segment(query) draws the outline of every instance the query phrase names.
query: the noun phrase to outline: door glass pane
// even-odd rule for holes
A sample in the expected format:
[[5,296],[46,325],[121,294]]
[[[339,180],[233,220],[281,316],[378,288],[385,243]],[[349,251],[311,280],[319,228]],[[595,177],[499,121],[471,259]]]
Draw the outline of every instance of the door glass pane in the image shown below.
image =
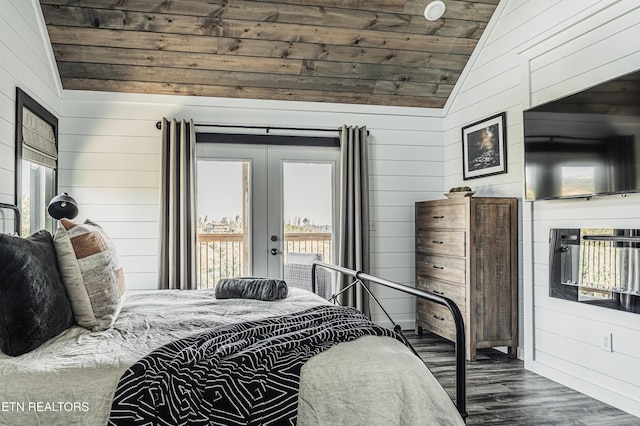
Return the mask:
[[220,279],[249,275],[250,265],[249,197],[250,165],[249,161],[198,160],[197,165],[197,274],[198,288],[213,288]]
[[[315,259],[327,262],[332,262],[332,235],[333,225],[332,186],[333,182],[332,175],[333,164],[327,163],[313,163],[283,162],[283,201],[284,239],[283,243],[284,265],[284,277],[287,283],[295,286],[310,289],[311,271],[310,265]],[[325,291],[320,289],[319,294],[324,296]]]

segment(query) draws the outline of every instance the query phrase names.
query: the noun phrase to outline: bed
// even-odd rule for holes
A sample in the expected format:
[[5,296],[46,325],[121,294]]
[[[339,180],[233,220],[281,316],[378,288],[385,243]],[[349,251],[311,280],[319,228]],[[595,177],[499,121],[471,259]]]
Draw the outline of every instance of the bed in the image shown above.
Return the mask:
[[[218,299],[214,290],[179,291],[172,290],[128,291],[114,322],[105,330],[93,331],[75,324],[24,354],[13,357],[0,352],[0,424],[41,425],[75,425],[136,424],[120,420],[114,414],[117,401],[122,399],[121,387],[125,378],[141,361],[173,344],[208,334],[223,335],[222,331],[253,324],[244,331],[255,330],[254,324],[304,315],[311,311],[335,311],[331,303],[309,291],[290,287],[285,298],[272,301],[249,299]],[[424,424],[463,425],[466,414],[464,390],[464,347],[458,349],[458,389],[455,404],[422,362],[394,331],[394,336],[369,334],[346,342],[333,345],[309,358],[301,367],[294,392],[295,416],[289,422],[277,421],[271,424],[331,425]],[[315,276],[319,267],[353,276],[355,285],[365,281],[400,289],[425,298],[422,292],[364,274],[316,261],[313,266]],[[196,424],[186,418],[168,424]],[[437,303],[450,304],[449,300],[433,296]],[[239,420],[236,424],[270,424],[266,421],[243,423]],[[191,380],[195,372],[184,377]],[[226,420],[217,424],[232,424]]]

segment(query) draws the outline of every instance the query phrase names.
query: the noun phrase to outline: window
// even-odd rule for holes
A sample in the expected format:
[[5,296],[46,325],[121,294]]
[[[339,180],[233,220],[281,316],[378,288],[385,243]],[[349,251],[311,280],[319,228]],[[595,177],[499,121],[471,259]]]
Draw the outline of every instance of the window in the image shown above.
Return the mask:
[[26,236],[41,229],[47,229],[54,232],[54,220],[48,216],[46,211],[48,203],[55,194],[57,189],[58,125],[57,118],[22,90],[17,87],[16,96],[16,181],[15,191],[16,197],[15,203],[20,207],[22,217],[22,224],[21,235]]

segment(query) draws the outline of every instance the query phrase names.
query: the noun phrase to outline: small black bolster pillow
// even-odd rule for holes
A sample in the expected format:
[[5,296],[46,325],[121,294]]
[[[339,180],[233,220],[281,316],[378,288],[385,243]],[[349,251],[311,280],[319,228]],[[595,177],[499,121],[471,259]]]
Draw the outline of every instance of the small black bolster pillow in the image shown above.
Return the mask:
[[282,280],[270,278],[246,277],[238,277],[236,278],[228,278],[219,280],[215,289],[215,296],[219,299],[235,298],[252,299],[267,301],[272,301],[285,298],[288,294],[288,288],[286,283]]

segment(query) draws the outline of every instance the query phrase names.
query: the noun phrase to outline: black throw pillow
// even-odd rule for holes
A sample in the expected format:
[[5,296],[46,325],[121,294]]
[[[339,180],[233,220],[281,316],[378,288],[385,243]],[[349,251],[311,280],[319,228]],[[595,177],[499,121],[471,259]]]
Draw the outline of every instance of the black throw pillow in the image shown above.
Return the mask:
[[25,239],[0,233],[0,348],[6,355],[17,356],[28,352],[70,327],[73,322],[72,311],[59,273],[56,255],[51,234],[47,230],[42,230]]

